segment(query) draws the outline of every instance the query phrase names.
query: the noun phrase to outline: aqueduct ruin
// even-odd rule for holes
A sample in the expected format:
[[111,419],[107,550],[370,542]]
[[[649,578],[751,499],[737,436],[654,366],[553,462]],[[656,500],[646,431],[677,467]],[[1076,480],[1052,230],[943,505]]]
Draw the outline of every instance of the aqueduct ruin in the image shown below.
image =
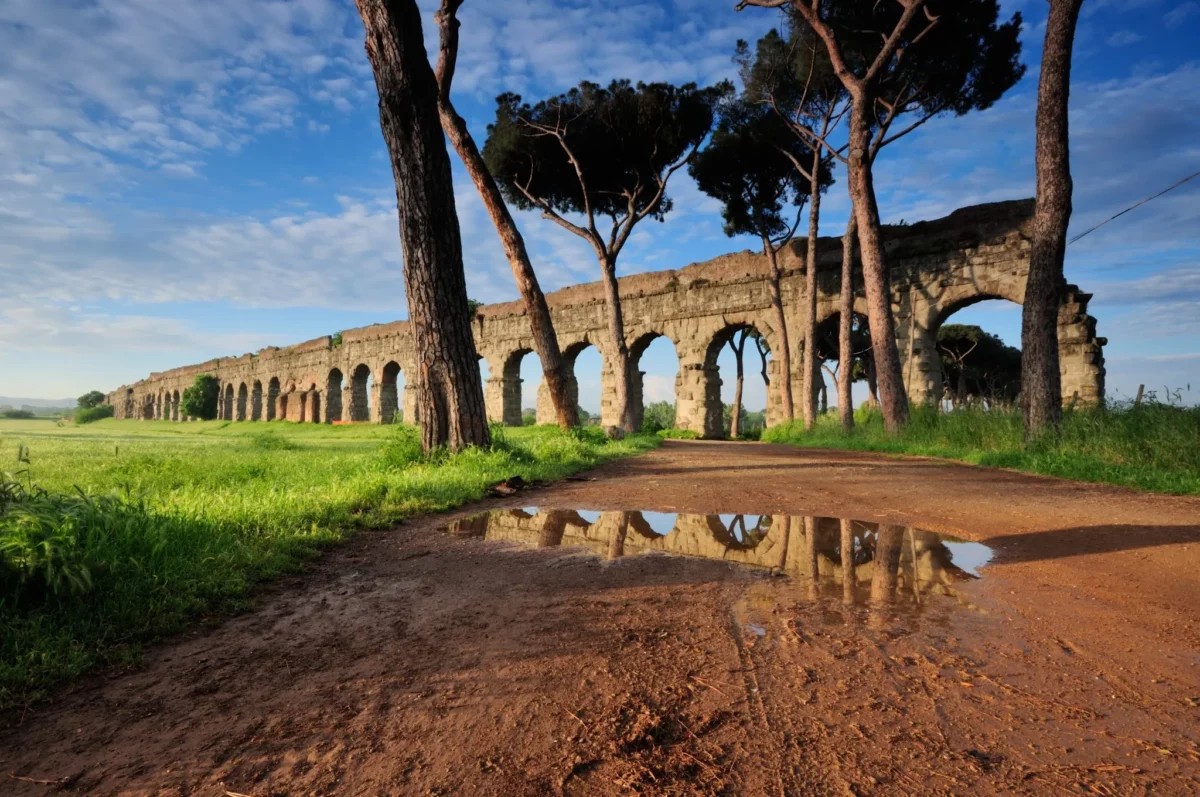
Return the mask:
[[[414,419],[415,395],[410,382],[399,396],[396,376],[415,372],[415,355],[408,321],[352,329],[283,348],[276,347],[161,372],[108,394],[117,418],[180,420],[180,396],[199,373],[215,375],[220,385],[219,417],[230,421],[391,422],[399,409],[407,420]],[[907,390],[914,403],[940,399],[943,375],[936,344],[939,326],[958,309],[990,298],[1021,303],[1028,272],[1032,199],[965,207],[939,220],[884,228],[897,336]],[[680,364],[675,386],[677,426],[712,438],[723,435],[718,352],[737,330],[753,327],[775,351],[778,337],[769,303],[766,260],[747,250],[677,269],[620,278],[627,338],[634,360],[631,399],[641,408],[642,380],[637,364],[649,343],[661,336],[673,342]],[[519,301],[481,306],[473,322],[476,346],[490,373],[484,388],[489,418],[512,426],[522,423],[520,360],[533,349],[529,326]],[[1096,320],[1087,312],[1090,295],[1065,284],[1059,313],[1058,332],[1064,401],[1097,402],[1104,396],[1104,339],[1096,336]],[[595,345],[601,354],[601,423],[614,425],[612,372],[601,285],[591,283],[561,289],[547,297],[565,360],[571,369],[582,350]],[[795,241],[780,254],[785,315],[793,351],[803,347],[804,241]],[[818,255],[818,323],[837,316],[842,241],[822,237]],[[778,423],[781,407],[777,361],[768,362],[767,423]],[[539,389],[538,421],[553,422],[553,413],[544,391]],[[800,395],[800,357],[793,357],[793,393]],[[861,288],[855,298],[855,313],[866,313]]]

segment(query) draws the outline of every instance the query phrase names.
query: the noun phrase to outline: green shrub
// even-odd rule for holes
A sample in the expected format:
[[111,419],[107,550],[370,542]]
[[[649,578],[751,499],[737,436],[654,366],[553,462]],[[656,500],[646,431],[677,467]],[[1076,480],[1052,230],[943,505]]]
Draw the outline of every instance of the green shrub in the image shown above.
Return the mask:
[[211,420],[217,418],[220,387],[218,381],[214,376],[207,374],[201,374],[196,376],[194,383],[183,391],[180,404],[180,412],[185,417],[198,418],[204,420]]
[[21,409],[8,409],[0,412],[0,417],[8,419],[32,419],[36,417],[33,411]]
[[80,409],[74,414],[74,421],[78,424],[85,424],[106,418],[111,418],[114,414],[114,409],[111,405],[101,405]]
[[658,436],[663,439],[672,439],[691,440],[700,439],[701,435],[694,431],[670,428],[672,429],[664,429],[657,432]]

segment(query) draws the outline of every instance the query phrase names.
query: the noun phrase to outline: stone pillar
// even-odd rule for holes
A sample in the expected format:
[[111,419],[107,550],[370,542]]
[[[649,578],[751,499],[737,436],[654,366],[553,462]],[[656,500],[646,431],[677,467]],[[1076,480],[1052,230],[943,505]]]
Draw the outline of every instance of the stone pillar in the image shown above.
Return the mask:
[[601,350],[602,363],[601,376],[600,405],[601,427],[616,426],[620,424],[620,419],[617,414],[616,407],[616,392],[613,367],[611,359]]
[[384,424],[393,423],[398,409],[398,399],[394,377],[389,380],[390,375],[384,372],[384,381],[379,386],[379,396],[377,402],[379,422]]
[[[492,423],[505,423],[505,405],[504,382],[503,377],[493,376],[487,379],[484,384],[485,407],[488,420]],[[406,384],[405,393],[405,422],[411,422],[411,416],[407,410],[410,397],[415,410],[416,393],[414,389],[410,389]]]
[[[402,407],[403,405],[403,420],[405,424],[416,425],[419,423],[419,417],[417,401],[417,393],[415,385],[410,384],[406,384],[404,389]],[[489,411],[489,420],[490,418],[490,409]]]
[[679,353],[679,370],[676,382],[676,428],[692,431],[702,436],[709,436],[708,415],[708,406],[711,390],[711,383],[715,382],[717,397],[717,436],[720,432],[720,401],[719,397],[720,379],[718,369],[705,367],[703,348],[689,351],[683,349]]
[[1096,319],[1088,314],[1088,304],[1093,295],[1081,292],[1076,285],[1067,285],[1058,318],[1058,336],[1063,404],[1068,407],[1074,400],[1080,405],[1092,405],[1102,402],[1104,398],[1106,373],[1103,349],[1108,340],[1096,335]]
[[373,423],[383,423],[382,401],[383,385],[381,380],[375,379],[370,389],[369,420]]
[[896,314],[897,342],[901,361],[902,373],[908,399],[915,405],[939,402],[943,393],[943,378],[940,356],[937,349],[937,335],[934,312],[922,303],[913,304],[913,295],[909,294]]
[[518,374],[505,374],[501,379],[501,385],[503,405],[502,420],[505,426],[522,426],[522,387],[523,381]]
[[[557,415],[547,387],[543,379],[538,385],[536,411],[536,423],[541,424],[557,425]],[[577,380],[573,374],[567,378],[567,392],[572,407],[577,407],[579,390]]]
[[354,392],[351,379],[342,389],[342,412],[340,420],[345,421],[349,421],[354,419],[353,409],[354,403]]

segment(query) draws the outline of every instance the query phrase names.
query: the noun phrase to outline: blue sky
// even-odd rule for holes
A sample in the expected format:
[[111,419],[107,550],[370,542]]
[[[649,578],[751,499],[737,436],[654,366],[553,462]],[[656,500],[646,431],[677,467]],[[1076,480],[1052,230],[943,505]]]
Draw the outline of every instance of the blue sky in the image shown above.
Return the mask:
[[[0,7],[0,311],[0,394],[55,398],[111,388],[158,370],[405,316],[394,191],[378,124],[374,86],[352,0],[88,0],[6,0]],[[590,78],[711,82],[734,74],[730,58],[737,38],[757,39],[777,20],[773,11],[733,12],[731,0],[468,0],[459,14],[464,28],[455,100],[481,142],[497,92],[512,90],[534,99]],[[1087,0],[1077,39],[1072,100],[1072,145],[1077,232],[1200,168],[1200,1]],[[1092,308],[1106,337],[1110,390],[1129,396],[1140,382],[1200,392],[1200,179],[1101,229],[1068,250],[1068,278],[1097,295]],[[1023,12],[1026,78],[988,112],[933,122],[880,157],[876,181],[884,221],[936,218],[961,205],[1033,195],[1033,117],[1045,3],[1004,0],[1003,13]],[[717,207],[680,173],[672,186],[677,207],[664,224],[644,223],[622,256],[621,273],[682,266],[755,243],[723,237]],[[507,263],[473,189],[456,162],[455,175],[470,294],[484,302],[516,298]],[[597,265],[586,244],[531,214],[517,215],[547,290],[598,277]],[[954,317],[1019,340],[1018,308],[988,301]],[[669,349],[646,360],[648,398],[668,398],[675,364]],[[849,210],[841,177],[824,203],[823,234],[839,234]],[[432,1],[424,0],[427,41],[432,41]],[[525,369],[530,394],[539,368],[530,357]],[[747,406],[761,407],[761,388],[751,384]],[[579,374],[586,395],[590,379],[587,361]]]

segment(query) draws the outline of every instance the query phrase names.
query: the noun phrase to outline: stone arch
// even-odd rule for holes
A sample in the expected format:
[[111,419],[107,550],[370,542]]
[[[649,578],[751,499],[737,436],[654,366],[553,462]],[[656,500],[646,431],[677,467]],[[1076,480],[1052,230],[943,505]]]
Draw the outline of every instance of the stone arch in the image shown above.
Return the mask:
[[142,414],[141,415],[142,420],[153,420],[154,416],[154,403],[155,399],[153,394],[147,394],[143,400]]
[[398,413],[403,417],[398,387],[398,380],[402,373],[402,368],[395,360],[387,362],[381,370],[381,382],[379,388],[379,419],[381,423],[387,424],[395,422]]
[[280,388],[280,381],[278,377],[272,377],[268,383],[266,405],[266,420],[269,421],[285,417],[286,413],[281,411],[279,406]]
[[263,388],[261,380],[254,380],[251,392],[250,420],[255,421],[261,421],[263,417]]
[[136,417],[136,402],[133,389],[127,387],[123,405],[123,417],[131,419]]
[[227,383],[223,391],[223,398],[219,415],[220,420],[229,421],[233,419],[234,405],[234,387],[232,383]]
[[326,414],[325,419],[327,423],[339,422],[343,420],[343,402],[344,376],[341,370],[335,367],[330,370],[326,380],[326,404],[325,408]]
[[[773,329],[759,319],[747,318],[739,321],[727,321],[717,329],[708,340],[699,369],[702,403],[697,409],[702,411],[702,416],[689,418],[690,426],[680,426],[698,431],[706,438],[725,438],[721,391],[722,381],[718,364],[719,355],[736,333],[742,330],[754,330],[763,338],[771,351],[775,351]],[[775,394],[777,387],[777,363],[773,359],[768,361],[767,373],[769,381],[766,386],[767,398],[767,425],[773,425],[771,408],[777,401]],[[757,352],[748,349],[745,354],[746,374],[756,374],[761,368],[754,358],[759,356]]]
[[[770,515],[755,515],[734,514],[726,521],[724,515],[706,515],[706,521],[714,539],[727,550],[748,551],[755,549],[770,533],[774,517]],[[756,518],[752,526],[748,521],[749,516]]]
[[363,422],[370,420],[370,406],[368,389],[368,380],[372,377],[370,367],[364,363],[360,363],[354,369],[351,375],[350,421]]
[[239,386],[237,392],[235,421],[246,421],[249,397],[249,389],[245,382],[241,382]]
[[171,421],[181,421],[180,410],[180,405],[181,395],[179,389],[172,392],[172,404]]

